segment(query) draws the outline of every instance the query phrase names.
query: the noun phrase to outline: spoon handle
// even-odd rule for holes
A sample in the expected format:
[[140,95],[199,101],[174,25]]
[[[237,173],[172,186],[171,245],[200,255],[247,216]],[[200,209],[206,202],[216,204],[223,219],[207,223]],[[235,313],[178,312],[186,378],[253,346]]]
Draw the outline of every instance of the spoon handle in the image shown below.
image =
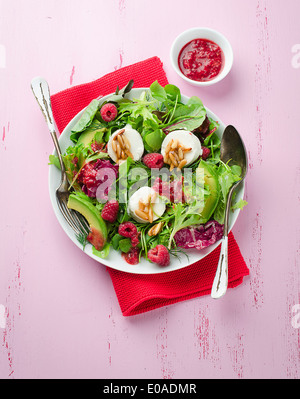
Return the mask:
[[228,284],[228,236],[224,235],[222,239],[220,255],[216,273],[215,276],[211,292],[211,296],[212,298],[217,299],[224,295],[226,293]]
[[226,293],[228,284],[228,236],[229,216],[231,201],[233,192],[236,187],[238,183],[233,185],[230,190],[228,195],[225,212],[224,229],[222,240],[219,260],[212,288],[211,293],[212,298],[218,299]]

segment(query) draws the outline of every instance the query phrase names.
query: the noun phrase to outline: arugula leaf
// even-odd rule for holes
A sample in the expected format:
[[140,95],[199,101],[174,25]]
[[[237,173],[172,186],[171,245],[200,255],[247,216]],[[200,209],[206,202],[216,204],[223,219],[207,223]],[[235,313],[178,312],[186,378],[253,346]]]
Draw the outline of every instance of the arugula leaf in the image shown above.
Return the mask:
[[148,119],[158,123],[158,120],[156,115],[152,113],[156,108],[154,104],[156,103],[153,101],[148,101],[146,98],[146,92],[143,92],[140,97],[140,98],[130,102],[123,102],[119,104],[119,112],[122,113],[128,112],[130,114],[131,118],[137,118],[140,116],[142,117],[144,121]]

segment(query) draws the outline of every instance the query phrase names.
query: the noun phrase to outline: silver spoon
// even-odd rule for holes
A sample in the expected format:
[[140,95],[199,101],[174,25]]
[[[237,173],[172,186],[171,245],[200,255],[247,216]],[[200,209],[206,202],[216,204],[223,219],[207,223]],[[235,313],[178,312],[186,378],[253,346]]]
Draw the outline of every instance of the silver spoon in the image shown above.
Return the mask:
[[219,260],[216,273],[212,287],[211,294],[212,298],[218,299],[225,294],[227,290],[228,282],[228,224],[231,201],[233,192],[244,179],[246,175],[248,162],[247,161],[247,153],[243,142],[238,132],[233,126],[230,125],[225,128],[222,138],[221,143],[220,158],[224,163],[228,163],[229,166],[233,165],[237,165],[241,167],[241,179],[232,186],[228,194],[225,212],[224,227]]

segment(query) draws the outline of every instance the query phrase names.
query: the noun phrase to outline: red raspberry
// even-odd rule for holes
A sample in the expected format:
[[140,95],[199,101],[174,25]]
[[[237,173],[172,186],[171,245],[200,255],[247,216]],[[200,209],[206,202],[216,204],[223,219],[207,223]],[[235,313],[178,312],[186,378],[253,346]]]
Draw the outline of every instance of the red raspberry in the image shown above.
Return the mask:
[[138,235],[131,237],[131,243],[133,247],[135,247],[139,244],[139,240]]
[[143,161],[146,166],[151,169],[154,168],[158,168],[158,169],[162,168],[164,164],[164,160],[162,154],[156,153],[151,153],[147,154],[143,157]]
[[210,154],[210,149],[204,146],[202,146],[202,159],[205,160],[207,159]]
[[91,163],[87,163],[82,169],[80,173],[79,180],[89,188],[95,184],[97,173],[97,171]]
[[118,113],[117,108],[113,103],[105,103],[107,104],[103,105],[100,111],[102,119],[106,122],[108,122],[113,121],[116,117]]
[[170,262],[170,257],[168,249],[163,245],[158,245],[154,248],[149,250],[148,252],[148,256],[149,260],[161,266],[168,266]]
[[118,233],[124,237],[129,238],[136,237],[138,234],[137,227],[131,222],[125,222],[120,224],[118,229]]
[[122,256],[128,264],[135,265],[139,263],[139,249],[135,247],[133,247],[126,253],[122,252]]
[[104,146],[104,143],[99,143],[95,141],[91,143],[91,147],[92,151],[96,152],[98,151],[102,151]]
[[118,201],[114,200],[109,200],[104,206],[101,213],[102,218],[107,221],[111,223],[113,223],[116,221],[119,209],[119,205]]

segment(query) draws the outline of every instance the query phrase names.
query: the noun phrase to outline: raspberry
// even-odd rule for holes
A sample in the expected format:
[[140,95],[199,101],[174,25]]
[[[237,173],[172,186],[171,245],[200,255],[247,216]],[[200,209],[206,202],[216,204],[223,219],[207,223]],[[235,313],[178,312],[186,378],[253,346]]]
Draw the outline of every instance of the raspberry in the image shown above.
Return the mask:
[[135,237],[138,235],[137,228],[132,222],[125,222],[120,224],[118,229],[118,233],[124,237],[129,238]]
[[168,249],[163,245],[158,245],[154,248],[149,250],[148,252],[148,256],[149,260],[161,266],[168,266],[170,262],[170,257]]
[[164,181],[162,181],[160,177],[156,178],[152,187],[159,195],[167,197],[170,201],[171,202],[185,202],[185,196],[183,190],[183,179],[184,179],[183,175],[181,180],[175,180],[170,182]]
[[106,122],[108,122],[113,121],[116,117],[118,113],[117,108],[113,103],[105,103],[107,104],[103,105],[100,111],[102,119]]
[[105,152],[103,151],[102,151],[104,146],[104,143],[99,143],[95,141],[91,143],[91,147],[92,151],[96,152],[99,151]]
[[143,158],[143,161],[146,166],[151,169],[154,168],[162,168],[164,164],[164,160],[162,154],[156,153],[148,153],[150,154],[146,154]]
[[80,173],[79,180],[89,188],[91,186],[95,184],[95,183],[97,172],[96,168],[95,170],[93,164],[89,163],[82,168],[82,169]]
[[131,243],[133,247],[135,247],[139,244],[139,240],[138,235],[131,237]]
[[202,146],[202,159],[205,160],[207,159],[210,154],[210,149],[206,147]]
[[119,209],[119,205],[118,201],[114,200],[109,200],[104,206],[101,213],[102,218],[107,221],[111,223],[113,223],[116,221]]
[[128,264],[135,265],[139,263],[139,249],[135,247],[133,247],[126,253],[122,252],[122,256]]

